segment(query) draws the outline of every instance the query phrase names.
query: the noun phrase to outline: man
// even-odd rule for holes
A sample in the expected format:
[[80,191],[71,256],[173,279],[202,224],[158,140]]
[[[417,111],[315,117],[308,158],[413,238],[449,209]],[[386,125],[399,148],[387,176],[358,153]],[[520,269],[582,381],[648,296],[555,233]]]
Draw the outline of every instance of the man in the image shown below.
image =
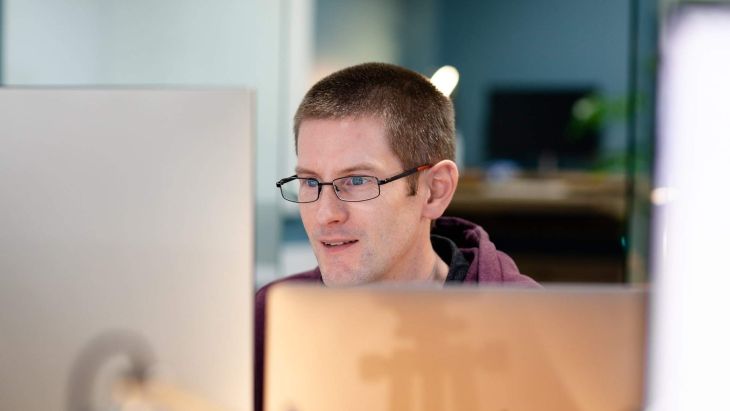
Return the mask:
[[[423,76],[400,67],[378,63],[369,63],[348,68],[332,74],[315,84],[305,96],[295,116],[294,132],[297,157],[296,174],[276,182],[285,200],[299,203],[301,217],[319,266],[313,270],[292,276],[279,281],[309,281],[331,286],[357,285],[377,282],[504,283],[536,285],[534,281],[520,273],[512,260],[495,248],[482,228],[461,219],[441,217],[453,197],[458,181],[458,171],[454,162],[455,138],[453,104]],[[266,292],[270,285],[261,289],[256,296],[256,408],[261,410],[263,367],[263,334]]]

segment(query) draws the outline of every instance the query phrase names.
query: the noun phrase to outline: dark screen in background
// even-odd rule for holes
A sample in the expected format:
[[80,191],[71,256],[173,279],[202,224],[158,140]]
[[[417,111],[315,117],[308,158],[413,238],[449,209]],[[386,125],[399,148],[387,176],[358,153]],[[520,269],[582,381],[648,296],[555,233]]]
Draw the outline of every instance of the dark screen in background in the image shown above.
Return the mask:
[[599,134],[597,129],[576,128],[571,123],[573,106],[579,99],[595,93],[594,88],[496,88],[488,92],[489,110],[487,133],[488,161],[509,160],[526,169],[537,169],[539,164],[547,162],[558,168],[577,169],[590,167],[595,159],[599,143]]

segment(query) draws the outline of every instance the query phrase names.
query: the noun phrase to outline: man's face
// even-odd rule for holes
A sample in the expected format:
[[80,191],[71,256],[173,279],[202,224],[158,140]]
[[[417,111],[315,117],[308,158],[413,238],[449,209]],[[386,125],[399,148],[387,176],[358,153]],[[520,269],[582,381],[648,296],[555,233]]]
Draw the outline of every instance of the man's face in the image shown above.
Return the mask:
[[[415,258],[419,258],[424,240],[424,226],[419,207],[421,195],[408,196],[407,179],[400,179],[380,187],[380,197],[362,202],[345,202],[338,199],[331,186],[324,186],[317,202],[300,204],[300,213],[326,285],[350,285],[408,277],[408,268]],[[403,171],[401,163],[389,147],[382,122],[376,119],[366,117],[328,120],[304,120],[299,128],[297,176],[315,178],[322,182],[329,182],[337,178],[353,175],[370,175],[381,179],[393,176]]]

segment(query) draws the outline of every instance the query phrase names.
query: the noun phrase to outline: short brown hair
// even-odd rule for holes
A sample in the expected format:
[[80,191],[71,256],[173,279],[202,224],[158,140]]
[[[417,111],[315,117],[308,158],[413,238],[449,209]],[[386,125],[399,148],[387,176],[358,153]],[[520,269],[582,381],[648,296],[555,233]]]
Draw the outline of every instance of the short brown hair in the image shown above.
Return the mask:
[[[394,65],[382,63],[365,63],[340,70],[320,80],[308,91],[299,106],[294,118],[295,147],[298,153],[298,134],[301,123],[308,119],[338,119],[348,117],[372,116],[383,120],[386,134],[391,148],[406,170],[425,164],[433,164],[444,159],[455,160],[455,137],[454,110],[451,100],[435,88],[427,78],[413,71]],[[411,194],[416,192],[418,174],[408,178]]]

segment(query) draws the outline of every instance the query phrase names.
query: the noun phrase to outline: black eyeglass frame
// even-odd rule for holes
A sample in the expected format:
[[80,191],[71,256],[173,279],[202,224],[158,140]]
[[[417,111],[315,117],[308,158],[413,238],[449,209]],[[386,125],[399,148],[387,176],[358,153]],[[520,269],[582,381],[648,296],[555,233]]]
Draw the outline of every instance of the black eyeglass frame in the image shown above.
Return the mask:
[[[374,176],[362,175],[354,175],[341,177],[328,182],[321,182],[314,178],[301,178],[296,174],[282,179],[276,182],[276,187],[280,189],[281,194],[284,200],[300,204],[317,202],[321,196],[322,186],[332,186],[336,196],[339,200],[347,202],[360,202],[372,200],[380,196],[380,186],[397,180],[427,169],[431,168],[433,164],[426,164],[410,169],[406,170],[398,174],[388,178],[380,179]],[[370,177],[376,180],[378,188],[378,193],[376,196],[362,200],[345,200],[340,197],[336,188],[334,181],[354,177]],[[318,182],[317,196],[314,200],[308,201],[295,201],[287,199],[284,195],[282,186],[287,183],[296,179],[313,180]]]

